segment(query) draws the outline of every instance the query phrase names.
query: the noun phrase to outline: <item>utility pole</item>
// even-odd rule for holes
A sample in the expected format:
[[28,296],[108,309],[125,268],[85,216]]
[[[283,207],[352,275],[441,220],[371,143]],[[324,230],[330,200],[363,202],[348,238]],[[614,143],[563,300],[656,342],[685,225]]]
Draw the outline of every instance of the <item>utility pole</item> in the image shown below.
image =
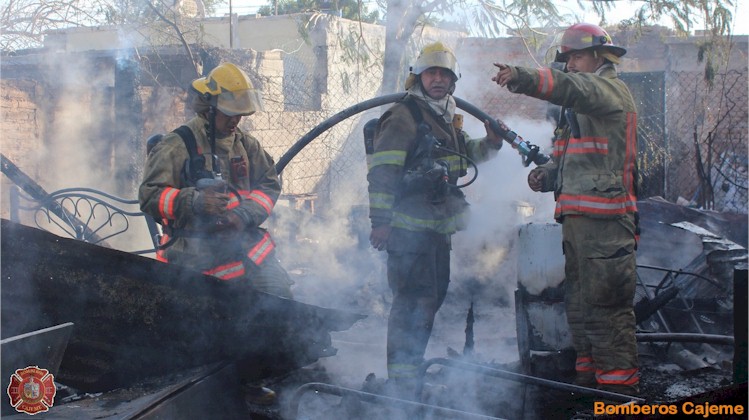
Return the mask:
[[233,28],[233,17],[232,4],[232,0],[229,0],[229,37],[230,35],[229,43],[230,49],[233,49],[233,41],[234,37]]

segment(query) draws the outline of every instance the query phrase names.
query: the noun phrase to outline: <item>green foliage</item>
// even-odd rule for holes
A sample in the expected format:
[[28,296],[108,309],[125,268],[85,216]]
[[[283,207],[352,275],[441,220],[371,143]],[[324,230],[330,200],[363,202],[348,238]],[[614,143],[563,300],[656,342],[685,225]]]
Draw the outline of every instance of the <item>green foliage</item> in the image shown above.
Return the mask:
[[685,0],[681,1],[669,0],[650,0],[638,10],[635,16],[622,23],[639,31],[646,25],[657,23],[663,18],[668,18],[677,35],[685,37],[690,35],[698,28],[703,28],[697,57],[698,61],[705,64],[704,79],[711,85],[719,67],[726,64],[731,41],[731,27],[734,17],[730,9],[735,6],[733,0]]
[[258,9],[258,13],[264,16],[314,12],[325,12],[335,14],[347,19],[356,20],[373,23],[379,18],[379,11],[368,12],[366,5],[362,4],[360,9],[360,5],[359,0],[269,0],[269,4]]
[[203,0],[203,2],[205,9],[206,16],[213,15],[219,7],[224,6],[228,4],[228,0]]

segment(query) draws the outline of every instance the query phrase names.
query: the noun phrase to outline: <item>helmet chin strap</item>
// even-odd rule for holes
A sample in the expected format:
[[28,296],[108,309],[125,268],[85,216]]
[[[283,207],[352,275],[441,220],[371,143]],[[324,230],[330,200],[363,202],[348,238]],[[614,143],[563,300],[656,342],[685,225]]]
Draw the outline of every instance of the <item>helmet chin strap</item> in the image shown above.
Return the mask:
[[216,177],[221,178],[221,173],[220,162],[219,162],[215,152],[216,136],[216,127],[217,97],[206,93],[206,97],[210,99],[209,101],[210,105],[208,113],[208,137],[210,148],[212,168],[212,171]]

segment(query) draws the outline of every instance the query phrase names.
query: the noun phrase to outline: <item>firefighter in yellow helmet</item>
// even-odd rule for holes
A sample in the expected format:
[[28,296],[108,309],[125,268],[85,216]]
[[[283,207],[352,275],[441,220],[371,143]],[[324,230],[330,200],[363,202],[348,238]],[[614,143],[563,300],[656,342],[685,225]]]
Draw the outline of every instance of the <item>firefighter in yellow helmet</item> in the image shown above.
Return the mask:
[[[184,125],[165,135],[151,146],[139,192],[140,208],[163,224],[162,250],[156,253],[158,259],[205,273],[227,281],[238,282],[256,290],[292,299],[292,282],[275,255],[273,239],[261,225],[269,217],[280,194],[281,187],[273,160],[257,139],[242,130],[239,126],[241,118],[262,110],[262,100],[246,73],[232,63],[222,63],[205,76],[197,79],[191,83],[192,109],[198,114]],[[277,395],[268,388],[246,385],[246,400],[258,404],[273,404]]]
[[637,207],[636,203],[637,109],[629,89],[617,76],[615,65],[626,52],[625,48],[615,45],[607,32],[597,25],[580,22],[565,29],[555,58],[566,66],[565,71],[548,68],[536,69],[498,64],[499,71],[492,80],[514,92],[543,99],[563,107],[555,134],[553,160],[532,170],[528,178],[530,189],[541,192],[554,192],[556,203],[555,218],[562,226],[565,261],[565,298],[567,318],[576,354],[576,384],[610,391],[635,395],[639,393],[639,373],[633,304],[636,280]]
[[423,47],[406,81],[404,98],[385,112],[377,123],[368,174],[371,226],[370,243],[375,249],[387,251],[388,282],[394,296],[388,324],[387,355],[388,382],[396,395],[405,398],[418,398],[417,368],[422,363],[436,313],[445,299],[449,281],[451,236],[465,227],[468,206],[457,180],[468,174],[469,160],[480,163],[495,155],[503,142],[489,127],[486,121],[487,137],[479,139],[468,139],[460,124],[461,116],[456,114],[456,103],[452,95],[460,75],[456,58],[452,51],[440,41]]
[[158,255],[162,260],[181,265],[227,280],[242,279],[258,290],[291,299],[290,279],[275,257],[274,244],[268,232],[259,227],[269,216],[282,190],[272,158],[263,148],[259,141],[239,128],[240,119],[263,109],[261,99],[245,72],[232,63],[222,63],[205,76],[192,82],[193,97],[192,108],[198,115],[181,127],[163,137],[149,154],[139,194],[141,209],[161,221],[166,228],[165,249]]
[[260,226],[269,217],[280,194],[281,188],[273,160],[257,139],[242,130],[239,126],[241,118],[262,110],[261,98],[245,72],[232,63],[222,63],[205,76],[192,81],[192,109],[198,114],[185,124],[162,138],[149,152],[143,180],[138,191],[141,209],[161,222],[165,229],[163,248],[158,254],[159,259],[188,267],[225,280],[242,281],[258,290],[291,299],[291,280],[275,256],[273,242],[269,233]]

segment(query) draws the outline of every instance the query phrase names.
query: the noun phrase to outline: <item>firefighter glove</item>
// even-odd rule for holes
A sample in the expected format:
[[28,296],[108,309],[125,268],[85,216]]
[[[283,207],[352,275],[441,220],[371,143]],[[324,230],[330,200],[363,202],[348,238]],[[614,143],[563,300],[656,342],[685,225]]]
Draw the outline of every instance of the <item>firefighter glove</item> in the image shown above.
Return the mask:
[[209,189],[203,190],[196,190],[192,202],[193,211],[196,215],[209,216],[224,216],[227,211],[227,207],[229,200],[229,194],[224,193]]
[[226,228],[235,231],[243,231],[247,227],[248,223],[242,218],[238,212],[234,211],[230,211],[221,219],[221,223],[226,225]]

